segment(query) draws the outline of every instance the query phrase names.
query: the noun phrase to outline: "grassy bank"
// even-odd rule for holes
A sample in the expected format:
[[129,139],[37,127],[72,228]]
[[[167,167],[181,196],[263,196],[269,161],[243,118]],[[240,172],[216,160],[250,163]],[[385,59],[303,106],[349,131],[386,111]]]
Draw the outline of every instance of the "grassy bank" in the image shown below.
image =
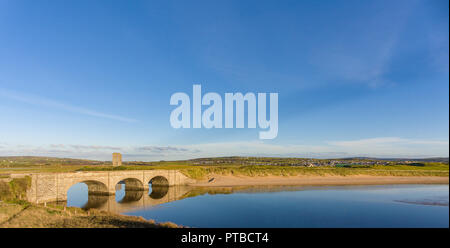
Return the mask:
[[4,179],[0,180],[0,201],[13,202],[18,202],[26,200],[26,192],[27,190],[30,186],[31,182],[31,178],[27,176],[26,177],[20,178],[8,179],[10,180]]
[[175,224],[170,222],[162,223],[156,223],[152,220],[146,220],[141,217],[127,216],[94,210],[85,211],[78,208],[66,208],[55,205],[47,205],[47,206],[32,204],[25,202],[20,203],[0,202],[0,227],[3,228],[124,228],[170,228],[179,227]]
[[439,176],[448,177],[449,175],[448,165],[431,165],[424,167],[418,167],[399,165],[395,165],[391,166],[374,166],[367,168],[348,168],[326,167],[315,167],[311,168],[307,167],[269,166],[207,166],[187,168],[181,169],[181,172],[194,179],[204,179],[213,174],[259,177],[268,176],[297,176],[301,175],[310,176],[346,176],[359,175],[382,176]]

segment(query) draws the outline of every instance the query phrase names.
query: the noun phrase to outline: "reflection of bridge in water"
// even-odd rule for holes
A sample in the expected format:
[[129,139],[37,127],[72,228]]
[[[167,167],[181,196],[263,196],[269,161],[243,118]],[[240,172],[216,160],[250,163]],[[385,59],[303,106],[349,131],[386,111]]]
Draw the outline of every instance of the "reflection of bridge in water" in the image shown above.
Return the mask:
[[150,193],[145,190],[125,190],[125,196],[117,202],[114,195],[106,195],[88,194],[88,202],[81,208],[86,209],[94,208],[100,210],[116,213],[121,213],[139,209],[147,208],[166,203],[182,199],[187,197],[192,188],[187,186],[153,186]]
[[169,187],[165,186],[152,186],[151,192],[144,190],[137,190],[132,188],[128,191],[126,182],[116,185],[116,190],[120,191],[123,190],[124,196],[117,202],[115,196],[100,195],[94,194],[89,194],[87,203],[80,208],[87,209],[94,208],[100,210],[118,213],[122,213],[140,209],[149,208],[158,205],[191,197],[207,194],[211,195],[218,194],[247,193],[259,193],[287,191],[293,191],[317,189],[317,187],[301,186],[248,186],[226,187],[206,187],[184,186],[173,186]]

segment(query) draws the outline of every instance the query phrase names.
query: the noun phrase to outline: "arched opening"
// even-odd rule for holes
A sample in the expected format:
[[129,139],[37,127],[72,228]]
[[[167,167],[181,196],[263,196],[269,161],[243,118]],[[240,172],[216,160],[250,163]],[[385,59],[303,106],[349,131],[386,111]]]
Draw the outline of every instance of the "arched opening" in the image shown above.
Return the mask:
[[73,185],[68,189],[67,194],[67,200],[66,205],[69,206],[79,207],[83,209],[99,208],[106,204],[108,200],[108,191],[106,185],[100,182],[96,181],[88,180],[89,181],[84,181]]
[[169,189],[169,184],[168,179],[162,176],[155,176],[157,177],[153,177],[149,182],[149,194],[150,198],[155,199],[160,199],[164,197],[167,193]]
[[116,202],[123,203],[138,201],[142,198],[144,190],[143,184],[140,180],[133,178],[127,178],[118,182],[115,187],[116,191],[115,194],[115,198]]
[[167,178],[166,178],[163,176],[157,176],[153,177],[149,182],[149,185],[156,186],[169,186],[169,182],[168,182]]

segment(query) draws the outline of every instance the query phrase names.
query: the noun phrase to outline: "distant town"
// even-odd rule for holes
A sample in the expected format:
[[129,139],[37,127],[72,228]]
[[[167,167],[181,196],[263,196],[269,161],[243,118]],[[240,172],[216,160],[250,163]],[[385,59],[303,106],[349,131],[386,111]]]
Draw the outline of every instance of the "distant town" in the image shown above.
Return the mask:
[[[209,166],[219,165],[220,166],[230,165],[253,166],[288,166],[311,167],[368,167],[378,165],[384,166],[404,164],[405,165],[420,166],[426,163],[438,163],[449,164],[449,158],[434,158],[412,159],[390,158],[391,159],[358,157],[350,158],[324,159],[302,158],[257,157],[241,157],[237,156],[229,157],[201,158],[187,160],[167,161],[155,161],[151,162],[139,161],[122,161],[122,153],[113,153],[111,161],[104,161],[80,159],[64,158],[29,156],[10,156],[0,157],[0,167],[7,167],[12,168],[16,167],[43,166],[55,165],[62,166],[66,165],[71,166],[103,166],[107,165],[114,166],[154,166],[168,164],[176,164],[198,166],[204,165]],[[126,159],[126,154],[123,155]]]
[[297,158],[277,158],[255,157],[222,157],[220,158],[202,158],[190,160],[193,165],[207,165],[222,164],[227,165],[231,164],[252,165],[284,166],[293,166],[316,167],[323,166],[338,167],[342,167],[354,165],[366,166],[379,165],[396,165],[400,164],[419,165],[423,162],[433,162],[448,163],[448,158],[439,158],[417,159],[388,159],[366,158],[351,158],[329,159],[319,159]]

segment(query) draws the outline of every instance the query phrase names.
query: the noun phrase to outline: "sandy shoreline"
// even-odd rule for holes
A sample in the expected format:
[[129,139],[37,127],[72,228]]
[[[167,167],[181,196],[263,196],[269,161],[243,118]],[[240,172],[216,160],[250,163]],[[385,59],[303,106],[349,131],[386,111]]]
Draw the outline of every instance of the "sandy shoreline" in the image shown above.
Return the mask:
[[[222,175],[211,175],[208,180],[202,180],[190,185],[195,186],[216,186],[220,187],[227,186],[246,186],[269,185],[369,185],[392,184],[449,184],[449,177],[425,176],[368,176],[366,175],[350,176],[275,176],[255,177]],[[214,179],[209,182],[212,178]]]

